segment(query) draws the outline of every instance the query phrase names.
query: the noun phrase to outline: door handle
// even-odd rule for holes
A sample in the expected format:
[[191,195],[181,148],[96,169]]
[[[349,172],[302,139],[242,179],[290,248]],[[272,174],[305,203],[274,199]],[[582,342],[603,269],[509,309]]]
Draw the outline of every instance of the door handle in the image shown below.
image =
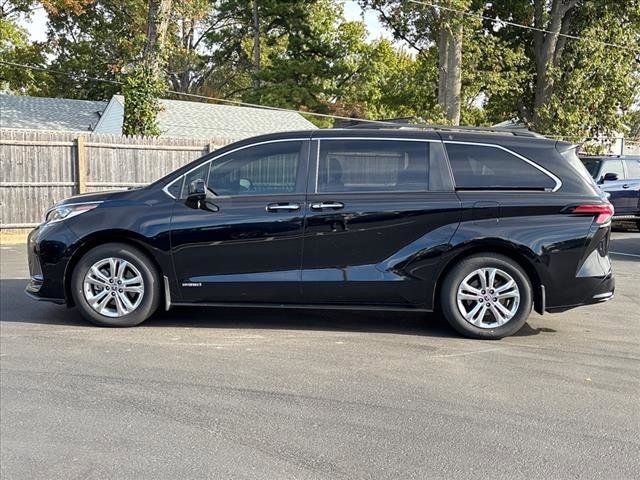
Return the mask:
[[625,184],[621,187],[624,189],[628,189],[630,186],[629,184]]
[[318,203],[313,203],[309,205],[312,210],[333,209],[335,210],[344,208],[344,203],[340,202],[316,202]]
[[299,204],[291,203],[281,204],[277,203],[267,204],[266,209],[268,212],[291,211],[296,211],[300,209],[300,205]]

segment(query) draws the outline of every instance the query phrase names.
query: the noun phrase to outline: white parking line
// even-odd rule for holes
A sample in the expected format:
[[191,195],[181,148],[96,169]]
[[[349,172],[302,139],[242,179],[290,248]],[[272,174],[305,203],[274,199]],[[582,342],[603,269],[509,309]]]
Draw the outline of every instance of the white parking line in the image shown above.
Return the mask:
[[628,253],[616,252],[611,251],[608,253],[612,254],[626,256],[636,257],[640,258],[640,255],[636,254],[630,254]]

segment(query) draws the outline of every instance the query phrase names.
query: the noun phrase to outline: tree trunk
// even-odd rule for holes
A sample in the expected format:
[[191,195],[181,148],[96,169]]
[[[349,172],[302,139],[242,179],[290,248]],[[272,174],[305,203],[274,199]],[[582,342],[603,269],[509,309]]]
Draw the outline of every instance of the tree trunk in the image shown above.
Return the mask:
[[253,48],[254,60],[254,75],[255,75],[253,84],[256,91],[260,86],[260,80],[258,76],[261,70],[261,56],[260,23],[258,5],[258,0],[252,0],[253,18],[253,36],[254,44]]
[[461,86],[462,64],[462,40],[463,28],[461,22],[456,22],[452,28],[450,40],[448,46],[447,65],[447,80],[446,85],[447,95],[447,99],[445,112],[447,120],[454,125],[459,125],[461,112]]
[[163,62],[162,51],[170,18],[172,0],[149,0],[147,37],[143,53],[143,58],[145,62],[155,68],[160,67]]
[[123,134],[131,135],[158,136],[161,132],[157,120],[157,116],[161,109],[159,98],[166,90],[166,81],[164,69],[166,62],[166,58],[164,54],[164,45],[171,12],[172,0],[149,0],[147,35],[142,61],[133,67],[127,75],[127,81],[123,87],[123,93],[125,98],[123,128]]
[[549,14],[549,21],[545,24],[544,13],[546,0],[535,0],[534,11],[534,24],[536,28],[544,29],[553,33],[536,32],[534,39],[534,47],[536,66],[536,81],[531,122],[535,128],[541,128],[543,123],[542,114],[542,109],[547,105],[553,94],[554,80],[551,69],[560,65],[566,40],[557,34],[562,33],[567,33],[571,24],[571,11],[576,5],[578,0],[553,0]]
[[462,64],[462,47],[463,31],[462,18],[451,12],[441,12],[438,36],[438,102],[441,106],[448,122],[453,125],[459,125],[461,109],[461,86]]
[[443,110],[446,110],[447,100],[447,72],[448,64],[449,42],[449,37],[447,29],[442,25],[439,30],[438,35],[438,104],[442,106]]

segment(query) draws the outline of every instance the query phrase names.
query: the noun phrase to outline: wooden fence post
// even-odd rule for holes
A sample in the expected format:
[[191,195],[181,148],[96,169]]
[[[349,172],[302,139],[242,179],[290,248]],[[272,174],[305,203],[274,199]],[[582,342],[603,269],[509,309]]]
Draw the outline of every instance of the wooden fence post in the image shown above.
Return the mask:
[[81,136],[76,139],[77,157],[77,185],[78,193],[86,193],[87,189],[86,187],[87,179],[86,154],[85,137]]

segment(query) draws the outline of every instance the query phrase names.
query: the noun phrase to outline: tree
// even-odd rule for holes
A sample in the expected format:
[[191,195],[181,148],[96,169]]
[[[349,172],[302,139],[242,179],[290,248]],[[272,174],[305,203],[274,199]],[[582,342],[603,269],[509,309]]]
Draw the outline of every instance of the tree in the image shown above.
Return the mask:
[[139,61],[141,52],[144,48],[147,7],[146,0],[94,0],[81,11],[71,8],[60,8],[48,12],[47,42],[48,54],[52,59],[47,63],[50,69],[70,73],[70,76],[58,75],[42,85],[42,95],[60,97],[85,99],[108,100],[113,95],[120,92],[120,86],[116,83],[112,83],[89,80],[88,77],[104,79],[114,82],[120,80],[120,73],[123,67]]
[[142,55],[141,63],[132,67],[125,72],[123,91],[125,99],[125,106],[123,126],[123,133],[127,135],[143,135],[156,136],[160,134],[156,118],[161,109],[159,98],[166,89],[166,83],[165,68],[166,64],[165,47],[165,39],[170,19],[172,0],[149,0],[146,42]]
[[[0,3],[0,59],[17,64],[23,64],[38,65],[44,63],[44,56],[45,50],[43,45],[29,43],[27,31],[17,24],[20,17],[29,17],[35,8],[35,2],[14,0]],[[34,95],[40,93],[42,84],[48,76],[45,72],[22,69],[8,64],[0,64],[0,91],[4,90],[12,92],[19,92]]]
[[470,21],[458,11],[467,9],[471,4],[470,0],[449,0],[439,3],[443,7],[422,5],[396,0],[359,0],[360,5],[365,8],[374,8],[379,14],[381,19],[393,32],[396,38],[403,40],[421,55],[426,55],[429,50],[435,48],[437,52],[438,75],[437,80],[437,100],[448,123],[459,124],[460,120],[462,103],[463,49],[464,25]]
[[[624,130],[624,114],[636,102],[640,84],[640,72],[637,54],[632,47],[637,45],[640,34],[640,3],[636,0],[610,0],[606,2],[572,1],[508,0],[504,2],[494,2],[486,14],[503,18],[511,17],[515,22],[535,25],[550,31],[580,37],[574,39],[555,34],[529,31],[509,26],[492,31],[494,36],[511,45],[512,49],[523,49],[529,61],[521,67],[525,74],[520,81],[521,95],[497,99],[500,108],[496,109],[491,98],[486,105],[490,113],[498,110],[510,116],[522,118],[531,128],[542,133],[565,136],[574,141],[595,136],[610,135]],[[611,44],[626,45],[632,48],[627,49],[603,45],[603,41]],[[488,31],[491,27],[490,22],[484,22]]]

